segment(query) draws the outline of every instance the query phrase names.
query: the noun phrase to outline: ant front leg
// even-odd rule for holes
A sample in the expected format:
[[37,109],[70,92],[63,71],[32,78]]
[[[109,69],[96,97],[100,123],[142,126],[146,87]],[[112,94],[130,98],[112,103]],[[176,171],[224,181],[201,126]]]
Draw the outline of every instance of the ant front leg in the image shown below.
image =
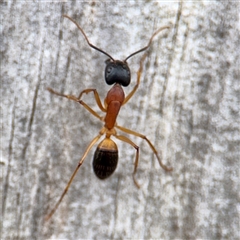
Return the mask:
[[[140,78],[142,73],[144,60],[146,59],[147,53],[146,51],[142,57],[141,57],[140,61],[140,65],[139,69],[137,73],[137,83],[133,89],[127,96],[124,101],[123,104],[126,104],[134,94],[136,91],[140,83]],[[169,28],[169,26],[164,26],[156,31],[152,36],[149,41],[148,45],[147,46],[132,54],[125,59],[125,61],[129,58],[138,53],[144,51],[148,49],[151,44],[154,37],[160,32],[165,29]]]
[[139,69],[137,73],[137,82],[132,91],[126,96],[124,101],[123,104],[123,105],[127,103],[134,94],[136,91],[140,83],[140,80],[143,69],[143,63],[146,58],[147,54],[148,53],[145,53],[140,60],[140,65]]
[[107,111],[103,106],[100,99],[99,95],[96,89],[86,89],[82,91],[79,95],[78,99],[80,100],[82,96],[84,93],[88,94],[90,92],[94,92],[94,96],[97,104],[101,111],[102,110],[103,112],[107,112]]
[[50,88],[47,88],[47,90],[51,93],[59,96],[64,97],[68,99],[79,103],[85,107],[89,112],[102,121],[104,119],[89,106],[83,101],[81,99],[82,96],[85,92],[86,94],[92,91],[94,92],[95,99],[98,106],[103,112],[106,112],[106,110],[103,106],[100,99],[98,94],[96,90],[97,89],[86,89],[81,92],[78,97],[77,97],[73,95],[67,95],[57,92]]

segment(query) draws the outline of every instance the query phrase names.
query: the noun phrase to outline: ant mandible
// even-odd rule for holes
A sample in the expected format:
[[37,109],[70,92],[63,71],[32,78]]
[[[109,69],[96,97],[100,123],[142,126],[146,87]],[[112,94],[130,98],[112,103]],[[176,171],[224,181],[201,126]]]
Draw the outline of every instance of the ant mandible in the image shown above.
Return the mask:
[[[53,94],[63,97],[76,102],[80,104],[88,110],[94,116],[104,122],[104,125],[97,136],[91,141],[67,184],[59,200],[49,214],[47,215],[46,220],[51,218],[67,192],[76,174],[93,145],[99,140],[101,136],[105,134],[105,138],[98,145],[93,158],[93,169],[96,175],[100,179],[106,179],[114,172],[117,166],[118,158],[118,149],[116,143],[109,138],[113,136],[118,139],[129,144],[136,149],[136,155],[133,174],[133,181],[138,188],[140,187],[135,178],[135,175],[137,170],[139,155],[139,147],[127,137],[122,135],[117,134],[116,129],[143,139],[146,141],[156,156],[161,167],[166,171],[172,171],[172,168],[165,166],[161,160],[156,149],[146,136],[116,124],[116,119],[121,107],[129,101],[136,91],[140,82],[140,79],[143,67],[143,63],[148,53],[145,53],[140,60],[140,66],[137,75],[137,82],[133,89],[126,97],[122,88],[122,86],[126,87],[130,84],[131,76],[129,67],[127,63],[128,59],[133,56],[148,49],[154,37],[161,31],[170,27],[165,26],[157,30],[151,37],[147,45],[139,50],[131,54],[122,61],[113,59],[109,54],[90,43],[86,35],[77,22],[67,15],[62,15],[72,21],[82,33],[90,47],[108,56],[110,58],[106,61],[105,76],[105,80],[108,85],[114,84],[112,88],[108,92],[103,104],[102,104],[98,93],[96,89],[86,89],[81,92],[78,97],[71,95],[67,95],[57,92],[50,88],[46,89]],[[102,112],[106,113],[105,117],[102,117],[83,101],[81,99],[83,94],[87,94],[93,91],[97,105]]]

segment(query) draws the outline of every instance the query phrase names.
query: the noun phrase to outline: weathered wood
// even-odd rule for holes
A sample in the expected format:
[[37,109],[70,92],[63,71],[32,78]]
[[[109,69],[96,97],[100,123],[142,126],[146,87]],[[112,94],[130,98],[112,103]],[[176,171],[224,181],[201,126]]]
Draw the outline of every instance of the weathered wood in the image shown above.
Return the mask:
[[[239,55],[239,3],[217,1],[185,3],[148,2],[144,3],[125,2],[87,3],[76,2],[62,3],[30,3],[8,1],[1,3],[2,32],[1,37],[1,106],[3,119],[1,132],[2,204],[2,239],[208,239],[239,239],[239,145],[240,141],[239,126]],[[163,160],[174,168],[173,173],[166,173],[159,166],[157,160],[145,142],[130,135],[130,139],[140,146],[140,159],[137,178],[141,186],[140,191],[135,187],[132,178],[135,149],[116,140],[120,154],[117,171],[107,180],[102,182],[96,178],[91,167],[94,149],[90,152],[58,210],[49,222],[44,222],[44,217],[57,201],[77,163],[92,138],[97,135],[102,123],[78,104],[50,94],[45,88],[50,87],[56,90],[77,95],[84,88],[96,88],[103,100],[109,88],[104,81],[105,56],[91,49],[75,25],[67,19],[61,18],[62,14],[70,15],[82,26],[91,42],[103,49],[115,58],[123,59],[131,53],[146,45],[151,35],[156,29],[165,25],[171,25],[171,29],[163,32],[154,40],[144,66],[144,71],[138,91],[131,101],[121,110],[118,124],[147,135],[160,152]],[[132,82],[126,93],[133,88],[141,55],[137,55],[128,61],[132,72]],[[92,94],[87,94],[83,99],[92,106],[96,105]]]

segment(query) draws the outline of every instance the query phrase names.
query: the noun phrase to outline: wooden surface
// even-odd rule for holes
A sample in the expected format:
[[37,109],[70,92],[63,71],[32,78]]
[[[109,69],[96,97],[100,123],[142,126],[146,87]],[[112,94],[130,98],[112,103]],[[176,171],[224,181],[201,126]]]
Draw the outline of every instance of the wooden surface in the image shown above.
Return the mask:
[[[239,145],[240,141],[239,126],[239,55],[239,3],[214,1],[180,2],[154,2],[138,3],[121,1],[115,2],[94,2],[88,3],[76,2],[34,3],[19,1],[1,2],[1,117],[1,146],[2,220],[1,239],[190,239],[239,239]],[[101,128],[102,123],[78,104],[50,94],[45,88],[50,87],[56,90],[77,95],[83,89],[96,87],[102,100],[109,89],[104,80],[105,56],[89,47],[80,32],[72,22],[62,18],[62,13],[71,16],[82,26],[91,42],[106,51],[116,59],[123,59],[131,53],[146,45],[152,33],[160,27],[167,25],[172,27],[156,37],[149,51],[140,85],[136,94],[120,113],[118,124],[143,133],[153,142],[165,163],[174,167],[173,173],[166,173],[159,166],[156,158],[144,140],[129,136],[140,148],[140,158],[137,178],[141,186],[139,190],[134,186],[132,175],[135,150],[130,146],[116,140],[119,148],[119,161],[117,171],[106,181],[97,180],[92,169],[92,158],[95,148],[90,152],[58,210],[49,222],[45,222],[44,217],[55,204],[88,144]],[[128,60],[132,73],[132,83],[126,90],[126,94],[134,87],[141,54]],[[89,94],[83,99],[97,110],[93,95]]]

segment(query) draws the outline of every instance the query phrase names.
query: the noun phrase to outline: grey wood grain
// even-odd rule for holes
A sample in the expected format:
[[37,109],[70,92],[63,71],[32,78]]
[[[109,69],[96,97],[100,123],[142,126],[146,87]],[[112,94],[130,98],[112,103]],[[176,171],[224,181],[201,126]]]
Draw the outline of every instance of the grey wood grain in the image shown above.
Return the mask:
[[[149,1],[145,2],[57,2],[53,3],[39,2],[8,1],[1,3],[1,146],[2,220],[1,239],[225,239],[239,239],[239,140],[239,79],[239,3],[215,1],[179,2],[170,3]],[[158,150],[164,162],[175,169],[170,173],[166,173],[159,166],[156,158],[144,140],[129,136],[140,148],[140,157],[137,178],[142,188],[137,189],[132,180],[135,149],[127,144],[117,141],[120,156],[117,170],[107,181],[100,181],[94,175],[91,164],[95,146],[90,152],[63,201],[50,221],[45,222],[44,217],[55,204],[88,144],[98,132],[103,124],[78,104],[50,94],[45,88],[51,87],[55,90],[76,95],[85,88],[97,88],[102,101],[109,89],[104,80],[105,55],[90,49],[77,27],[67,19],[62,18],[63,13],[73,17],[84,29],[91,42],[106,51],[115,58],[123,59],[131,53],[146,45],[152,33],[161,26],[170,25],[170,30],[165,31],[156,37],[149,51],[138,91],[128,104],[122,108],[117,123],[148,136]],[[135,84],[141,54],[128,60],[132,73],[132,84],[124,91],[129,92]],[[87,103],[97,110],[92,94],[83,97]]]

